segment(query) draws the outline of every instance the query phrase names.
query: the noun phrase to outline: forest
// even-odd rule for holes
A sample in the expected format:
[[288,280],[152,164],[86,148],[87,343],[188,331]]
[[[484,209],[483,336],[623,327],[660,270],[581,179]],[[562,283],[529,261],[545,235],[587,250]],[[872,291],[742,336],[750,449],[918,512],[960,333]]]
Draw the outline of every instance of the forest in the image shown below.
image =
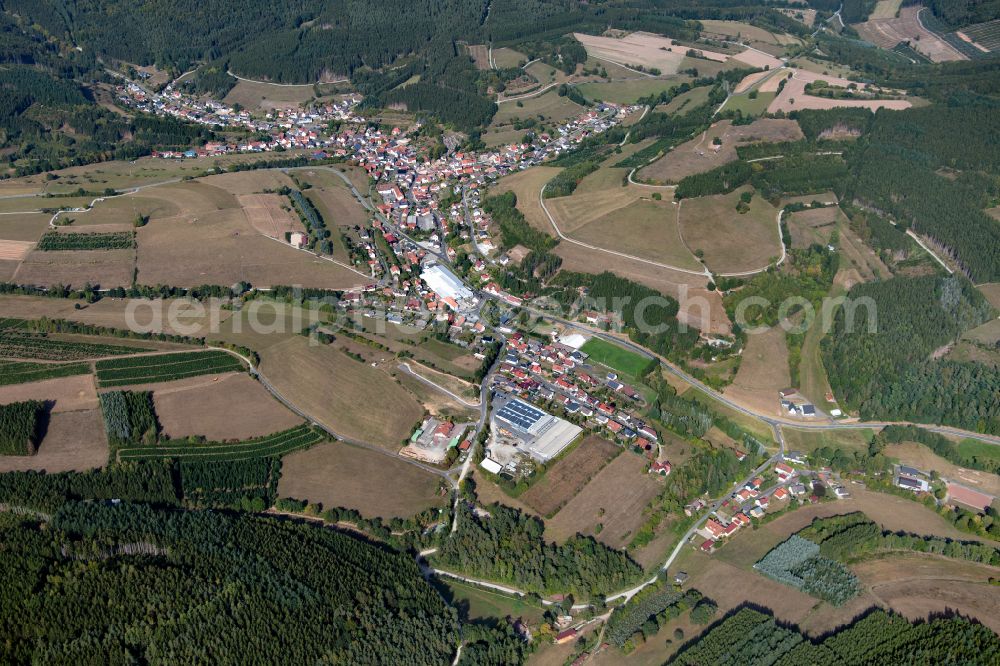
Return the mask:
[[174,510],[130,503],[68,502],[47,520],[19,514],[0,514],[0,537],[5,553],[0,565],[6,584],[0,592],[0,627],[5,639],[0,646],[0,660],[6,663],[106,663],[110,660],[258,664],[344,663],[387,664],[441,664],[450,661],[460,637],[456,615],[422,578],[411,556],[316,526],[242,514]]
[[46,416],[46,406],[40,401],[33,400],[0,405],[0,455],[34,455],[41,440],[43,422]]
[[570,593],[580,598],[589,599],[628,587],[642,575],[642,569],[625,553],[611,549],[590,537],[574,536],[561,545],[545,541],[542,521],[500,504],[487,505],[488,517],[479,517],[466,502],[459,502],[458,531],[441,544],[438,553],[432,557],[433,564],[444,569],[483,579],[514,585],[527,591],[541,594]]
[[951,361],[937,357],[936,351],[946,347],[963,332],[987,321],[992,316],[992,309],[979,292],[963,276],[899,278],[857,285],[849,291],[846,306],[837,310],[831,332],[822,340],[822,355],[832,388],[848,408],[858,410],[864,420],[902,420],[947,424],[979,432],[1000,433],[1000,370],[981,363]]
[[958,616],[940,617],[924,622],[912,623],[900,616],[881,610],[875,610],[815,642],[793,626],[780,623],[767,611],[744,607],[733,612],[707,632],[686,645],[667,664],[692,665],[736,663],[746,666],[763,666],[777,663],[846,666],[878,664],[923,663],[929,664],[954,663],[985,666],[1000,660],[1000,638],[988,628]]

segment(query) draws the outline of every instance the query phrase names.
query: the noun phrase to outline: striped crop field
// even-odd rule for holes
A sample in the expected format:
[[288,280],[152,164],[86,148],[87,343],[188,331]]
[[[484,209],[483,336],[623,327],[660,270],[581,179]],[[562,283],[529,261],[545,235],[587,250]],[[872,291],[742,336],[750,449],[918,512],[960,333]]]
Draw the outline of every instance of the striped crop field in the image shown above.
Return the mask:
[[71,376],[90,373],[90,365],[86,363],[41,363],[10,361],[0,361],[0,386],[18,384]]
[[309,447],[326,440],[327,436],[323,431],[308,424],[303,424],[292,428],[259,438],[229,443],[212,442],[202,443],[192,443],[185,440],[168,440],[156,445],[120,449],[119,460],[166,458],[207,462],[244,460],[267,457],[279,457],[293,451]]
[[201,375],[245,370],[244,364],[234,356],[222,351],[209,350],[205,351],[184,352],[149,355],[99,361],[95,364],[100,388],[137,384],[168,381]]

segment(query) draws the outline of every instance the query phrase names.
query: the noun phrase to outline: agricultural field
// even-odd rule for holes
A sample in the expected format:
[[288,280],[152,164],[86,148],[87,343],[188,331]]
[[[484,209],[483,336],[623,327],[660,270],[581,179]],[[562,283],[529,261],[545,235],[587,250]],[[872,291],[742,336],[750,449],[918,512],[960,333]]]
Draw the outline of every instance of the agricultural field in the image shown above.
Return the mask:
[[743,352],[740,367],[732,383],[724,392],[727,397],[764,414],[775,416],[780,414],[778,391],[790,385],[790,379],[785,331],[779,327],[775,327],[765,333],[747,335],[746,347]]
[[991,444],[970,438],[966,438],[959,442],[958,449],[960,454],[966,457],[970,457],[988,458],[996,460],[1000,459],[1000,449]]
[[289,497],[322,503],[324,507],[343,507],[357,510],[365,517],[408,517],[445,501],[445,497],[439,494],[440,478],[404,461],[339,442],[333,442],[296,452],[284,458],[278,492],[281,497]]
[[635,533],[645,521],[643,510],[663,488],[662,477],[645,473],[647,461],[643,458],[627,451],[610,462],[599,472],[550,520],[546,522],[545,538],[561,542],[577,533],[593,536],[613,548],[621,548],[630,542]]
[[589,436],[553,466],[545,472],[544,477],[536,481],[519,499],[530,506],[539,514],[545,516],[552,516],[569,501],[612,459],[621,453],[622,449],[617,445],[595,436]]
[[899,18],[894,11],[890,18],[872,18],[866,22],[853,26],[858,32],[862,39],[882,48],[889,49],[901,42],[909,42],[911,47],[923,54],[934,62],[961,60],[967,59],[952,46],[925,28],[917,16],[923,8],[917,4],[898,9]]
[[207,462],[238,461],[269,457],[279,457],[291,452],[318,444],[329,439],[324,432],[306,423],[298,426],[265,436],[242,441],[193,443],[187,440],[165,440],[155,445],[122,448],[118,450],[118,460],[130,460],[166,458]]
[[776,93],[758,93],[756,97],[751,97],[749,93],[745,94],[734,95],[726,102],[725,110],[736,111],[740,112],[745,116],[758,116],[764,114],[770,104],[776,98]]
[[45,379],[23,384],[0,386],[0,405],[27,400],[47,401],[52,403],[50,412],[54,413],[88,410],[98,407],[98,399],[94,384],[93,378],[89,374]]
[[244,370],[243,362],[231,354],[221,351],[208,350],[136,356],[119,359],[103,360],[96,363],[96,375],[101,388],[161,382],[208,374],[219,374],[229,372],[238,372]]
[[636,379],[641,378],[649,368],[655,365],[650,359],[596,337],[592,337],[582,346],[581,351],[589,355],[590,362],[596,362]]
[[[659,159],[637,171],[636,179],[655,183],[675,183],[687,176],[706,172],[737,159],[736,146],[756,143],[796,141],[804,138],[796,121],[783,119],[760,119],[748,125],[733,126],[729,120],[719,121],[701,135],[676,147]],[[721,141],[720,146],[713,145],[716,139]]]
[[510,617],[520,618],[527,623],[540,624],[543,620],[545,608],[530,601],[517,597],[447,578],[440,578],[435,585],[450,605],[458,609],[461,618],[478,619]]
[[51,413],[44,438],[34,456],[0,456],[0,472],[19,471],[44,471],[50,473],[73,471],[84,471],[102,466],[107,463],[109,451],[100,410],[96,408]]
[[40,251],[104,250],[130,249],[135,247],[135,238],[132,232],[86,233],[79,233],[71,231],[50,231],[43,235],[36,245],[36,249]]
[[57,285],[66,285],[76,288],[82,288],[88,285],[99,285],[103,288],[126,287],[132,283],[135,263],[135,251],[131,249],[125,250],[112,250],[32,251],[21,262],[9,280],[21,284],[47,287]]
[[[681,236],[678,224],[678,206],[670,201],[657,201],[650,198],[643,198],[616,209],[576,229],[568,235],[587,244],[693,271],[702,271],[702,265],[686,246]],[[560,219],[573,219],[564,213],[559,215]]]
[[491,196],[509,191],[514,192],[517,198],[517,208],[523,214],[530,225],[534,228],[554,236],[555,232],[539,203],[539,194],[543,186],[562,170],[556,167],[539,166],[502,177],[490,191]]
[[63,334],[43,334],[25,329],[12,327],[7,319],[7,324],[0,323],[0,357],[19,359],[34,359],[48,361],[75,361],[112,356],[133,354],[145,351],[155,351],[155,347],[144,345],[111,344],[107,342],[108,338],[93,336],[70,336]]
[[[677,45],[673,40],[648,33],[633,33],[620,38],[603,36],[597,36],[574,33],[574,37],[585,46],[589,57],[631,67],[639,66],[649,69],[657,69],[664,75],[675,74],[679,69],[688,47]],[[707,58],[725,62],[730,56],[704,51]]]
[[[225,190],[236,196],[262,193],[266,190],[278,190],[283,187],[295,188],[295,184],[285,172],[277,169],[260,169],[216,174],[199,179],[202,183]],[[169,215],[161,215],[165,217]]]
[[[542,127],[554,127],[560,123],[583,112],[584,108],[569,100],[568,96],[558,96],[556,89],[552,88],[542,93],[521,99],[503,102],[488,128],[483,134],[483,139],[488,145],[493,146],[520,140],[529,130],[537,132]],[[535,120],[536,126],[518,129],[513,126],[517,122],[530,120]]]
[[159,384],[153,391],[154,404],[164,436],[171,439],[179,439],[191,436],[201,436],[214,441],[249,439],[289,428],[302,420],[272,397],[261,384],[245,373],[233,373],[208,377],[204,376]]
[[877,430],[864,428],[822,431],[798,429],[791,426],[784,426],[783,432],[787,448],[791,450],[798,450],[808,453],[823,447],[839,448],[848,452],[858,452],[867,451],[868,445]]
[[303,230],[303,225],[293,213],[286,199],[276,194],[243,194],[237,196],[237,201],[242,208],[250,224],[256,231],[265,236],[284,241],[286,233]]
[[703,104],[707,103],[709,95],[710,88],[706,86],[700,86],[678,96],[674,98],[667,104],[657,106],[655,110],[662,113],[677,114],[689,111]]
[[761,197],[754,196],[746,214],[741,214],[735,210],[742,190],[737,190],[729,194],[700,197],[683,200],[680,204],[680,231],[685,244],[694,254],[700,249],[704,254],[704,262],[712,272],[724,274],[763,269],[781,255],[781,248],[776,219],[779,211]]
[[13,385],[84,374],[89,374],[91,371],[89,363],[42,363],[0,360],[0,386]]
[[802,43],[799,39],[791,35],[783,33],[775,33],[762,28],[745,23],[735,21],[719,20],[704,20],[700,21],[703,27],[702,33],[712,39],[724,39],[728,41],[739,41],[752,47],[760,49],[779,56],[786,45],[796,45]]
[[332,346],[311,346],[306,338],[295,335],[261,352],[261,370],[275,388],[287,399],[312,418],[340,435],[373,444],[394,452],[400,448],[423,413],[422,406],[403,388],[382,370],[353,359]]
[[959,38],[972,43],[975,47],[981,51],[992,53],[1000,49],[1000,18],[995,20],[968,26],[964,28],[956,33]]

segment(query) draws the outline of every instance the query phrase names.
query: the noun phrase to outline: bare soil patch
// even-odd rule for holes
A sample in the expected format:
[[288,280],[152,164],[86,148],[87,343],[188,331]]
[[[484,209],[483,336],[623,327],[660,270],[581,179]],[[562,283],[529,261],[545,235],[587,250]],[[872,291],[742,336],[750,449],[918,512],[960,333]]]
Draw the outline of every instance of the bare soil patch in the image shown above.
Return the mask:
[[25,258],[34,246],[34,241],[0,240],[0,261],[19,261]]
[[287,429],[299,424],[302,420],[272,397],[261,384],[245,373],[230,373],[209,377],[199,377],[158,384],[153,395],[156,412],[165,435],[175,438],[199,435],[215,441],[234,439],[242,440],[265,435]]
[[404,461],[339,442],[333,442],[294,452],[282,459],[282,473],[278,488],[278,495],[322,503],[326,507],[343,507],[355,509],[366,517],[409,517],[430,507],[442,504],[445,499],[437,492],[441,481],[438,477]]
[[596,436],[589,436],[568,455],[556,463],[556,465],[546,472],[545,477],[534,484],[520,499],[532,507],[539,513],[547,516],[552,515],[575,495],[610,460],[621,452],[621,448],[614,444]]
[[577,533],[591,535],[613,548],[623,548],[646,519],[643,510],[663,488],[662,477],[645,473],[646,461],[642,457],[626,452],[607,465],[546,524],[546,538],[561,542]]
[[109,450],[100,409],[87,409],[79,411],[56,412],[51,415],[45,436],[35,456],[0,456],[0,472],[35,470],[53,473],[71,471],[84,471],[103,466],[108,460]]

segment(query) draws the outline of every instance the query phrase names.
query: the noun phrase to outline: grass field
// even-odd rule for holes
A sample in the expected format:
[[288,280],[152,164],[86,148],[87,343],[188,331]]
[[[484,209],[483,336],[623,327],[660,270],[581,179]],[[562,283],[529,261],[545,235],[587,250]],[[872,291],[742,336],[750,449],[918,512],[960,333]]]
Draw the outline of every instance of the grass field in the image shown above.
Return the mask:
[[382,370],[354,360],[331,346],[311,346],[308,339],[294,335],[261,352],[261,370],[278,391],[312,418],[344,436],[373,444],[397,452],[423,412],[421,405],[404,389]]
[[776,93],[764,92],[759,92],[755,98],[751,98],[749,93],[744,94],[734,95],[726,102],[725,110],[737,111],[741,112],[745,116],[758,116],[766,112],[768,107],[776,96]]
[[498,194],[511,191],[517,196],[517,206],[531,226],[550,235],[555,236],[554,231],[539,203],[539,194],[542,187],[558,173],[562,170],[556,167],[539,166],[502,177],[492,189],[489,194]]
[[493,53],[493,59],[498,68],[510,68],[519,66],[521,63],[525,63],[529,60],[524,54],[510,48],[504,47],[499,48],[494,48]]
[[626,80],[604,81],[597,81],[580,84],[576,87],[587,99],[626,104],[634,103],[640,98],[658,94],[680,84],[685,81],[690,81],[690,77],[681,77],[674,76],[666,78],[652,78],[644,77]]
[[726,274],[763,268],[780,255],[780,244],[776,220],[778,210],[760,196],[753,196],[748,213],[741,214],[735,210],[742,190],[737,190],[729,194],[694,198],[681,201],[680,230],[685,243],[692,251],[703,250],[705,264],[714,272]]
[[613,548],[622,548],[630,541],[634,533],[645,521],[643,510],[663,488],[662,477],[645,473],[646,461],[643,457],[627,452],[614,459],[592,478],[546,525],[546,538],[561,542],[573,535],[579,533],[592,536]]
[[242,371],[244,367],[242,362],[234,356],[222,351],[209,350],[202,351],[147,355],[98,361],[96,365],[97,379],[101,388],[167,381],[208,374],[217,374]]
[[520,500],[530,506],[542,516],[552,516],[578,493],[594,475],[598,473],[608,462],[622,451],[620,447],[599,437],[591,436],[584,439],[581,443],[546,472],[544,478],[537,480],[530,489],[520,496]]
[[296,450],[312,446],[328,439],[324,432],[307,424],[302,425],[265,436],[242,441],[224,443],[211,441],[203,443],[194,444],[187,441],[166,441],[154,446],[135,447],[118,449],[119,460],[153,459],[164,458],[210,462],[235,461],[266,457],[279,457]]
[[459,616],[463,621],[506,617],[519,618],[532,626],[542,623],[545,610],[541,605],[536,605],[522,598],[512,596],[447,578],[441,578],[433,583],[449,604],[458,610]]
[[808,452],[824,447],[839,448],[848,452],[864,452],[868,450],[868,445],[876,431],[872,429],[846,429],[823,431],[797,429],[787,425],[783,430],[787,449]]
[[596,337],[591,337],[580,350],[589,355],[591,361],[595,361],[634,378],[641,378],[649,368],[654,365],[652,360]]
[[278,495],[322,503],[326,507],[343,507],[355,509],[366,517],[408,517],[430,507],[443,503],[444,499],[438,494],[439,478],[411,464],[335,441],[287,456],[283,461],[281,478],[278,488]]
[[245,373],[235,373],[226,375],[188,379],[165,383],[154,388],[153,397],[156,411],[164,436],[175,439],[199,435],[215,441],[251,439],[289,428],[301,422],[299,418],[271,396],[261,384]]
[[710,87],[706,86],[700,86],[673,98],[669,103],[657,107],[655,111],[673,114],[685,113],[707,102],[709,97]]
[[958,446],[958,450],[963,456],[971,458],[976,457],[985,459],[1000,460],[1000,447],[978,440],[967,438],[961,441]]
[[313,84],[297,85],[279,85],[256,81],[238,80],[236,85],[229,92],[223,100],[229,104],[240,104],[247,108],[273,109],[282,108],[297,108],[301,103],[311,100],[316,96]]

